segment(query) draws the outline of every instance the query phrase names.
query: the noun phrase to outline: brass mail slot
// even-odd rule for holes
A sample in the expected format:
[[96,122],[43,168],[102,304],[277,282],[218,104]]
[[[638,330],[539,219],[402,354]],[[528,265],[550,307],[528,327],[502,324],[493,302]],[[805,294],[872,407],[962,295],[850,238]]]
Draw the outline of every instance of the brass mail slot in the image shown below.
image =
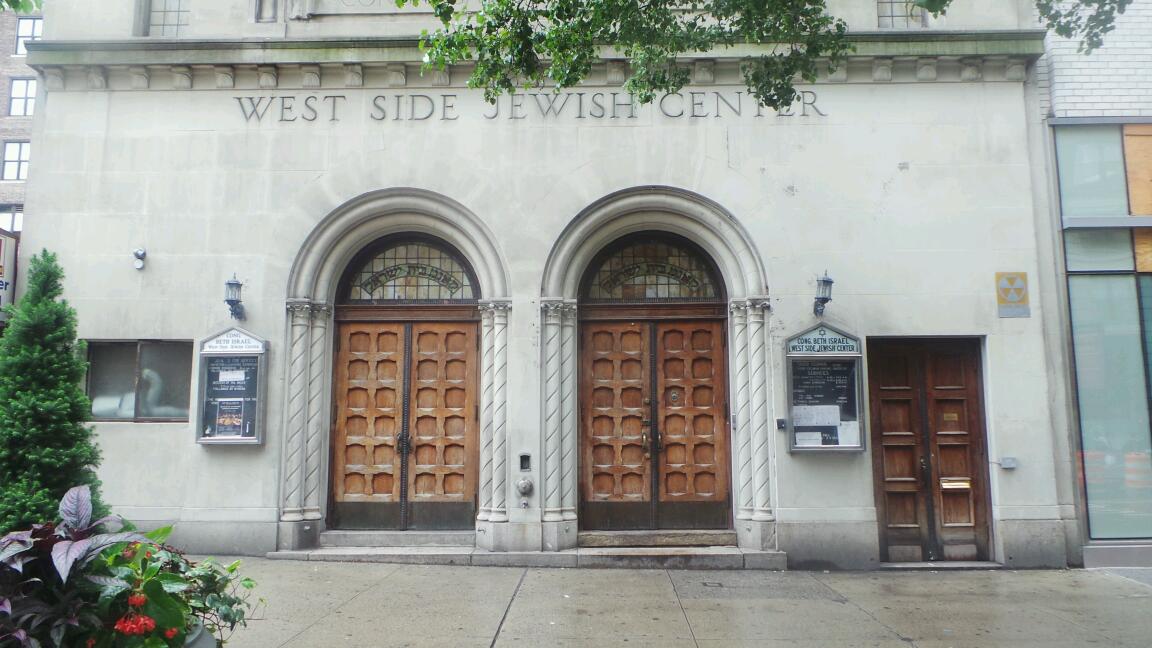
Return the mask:
[[950,489],[971,490],[971,480],[966,478],[945,478],[941,480],[941,489]]

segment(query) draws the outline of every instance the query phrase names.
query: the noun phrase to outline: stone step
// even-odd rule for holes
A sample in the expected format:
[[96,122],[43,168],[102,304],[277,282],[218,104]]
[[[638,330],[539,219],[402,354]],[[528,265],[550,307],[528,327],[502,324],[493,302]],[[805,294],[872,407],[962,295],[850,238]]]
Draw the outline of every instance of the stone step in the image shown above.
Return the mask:
[[320,547],[412,547],[429,546],[462,547],[470,548],[475,546],[475,532],[470,530],[456,531],[390,531],[368,530],[331,530],[320,533]]
[[490,552],[482,549],[439,546],[407,547],[323,547],[313,550],[271,552],[266,556],[271,559],[340,562],[365,562],[446,565],[525,567],[670,569],[733,569],[784,570],[788,567],[784,552],[769,552],[742,550],[735,547],[624,547],[582,548],[558,552]]
[[578,546],[583,547],[693,547],[734,546],[738,543],[735,531],[727,530],[643,530],[641,531],[582,531],[578,533]]
[[988,561],[939,561],[937,562],[897,562],[879,563],[878,568],[882,570],[901,571],[948,571],[971,570],[988,570],[1003,569],[1004,566],[1000,563]]

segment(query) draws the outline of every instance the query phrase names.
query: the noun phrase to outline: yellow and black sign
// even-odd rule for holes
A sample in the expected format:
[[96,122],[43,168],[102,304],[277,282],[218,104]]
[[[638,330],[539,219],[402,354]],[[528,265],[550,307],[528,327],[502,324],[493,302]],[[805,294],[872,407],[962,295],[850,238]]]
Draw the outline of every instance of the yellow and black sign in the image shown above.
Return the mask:
[[997,272],[996,277],[996,289],[998,309],[998,317],[1003,318],[1025,318],[1030,317],[1030,304],[1027,272]]

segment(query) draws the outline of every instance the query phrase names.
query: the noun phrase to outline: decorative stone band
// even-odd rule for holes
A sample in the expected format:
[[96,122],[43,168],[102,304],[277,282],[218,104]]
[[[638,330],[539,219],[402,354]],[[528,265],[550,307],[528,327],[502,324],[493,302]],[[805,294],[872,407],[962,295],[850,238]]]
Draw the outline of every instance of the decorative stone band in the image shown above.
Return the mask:
[[[38,43],[30,48],[28,63],[42,74],[48,91],[270,89],[467,87],[470,63],[421,74],[422,56],[415,37],[345,41],[279,41],[258,44],[233,40],[193,41],[70,41]],[[847,35],[856,51],[832,73],[823,64],[817,83],[959,82],[1021,82],[1026,78],[1028,66],[1043,54],[1043,31],[952,32],[926,30],[919,32],[864,33]],[[682,57],[692,67],[691,84],[699,86],[743,84],[739,59],[765,51],[764,46],[745,45],[730,48],[728,57],[705,54]],[[592,77],[605,79],[604,86],[621,86],[629,75],[626,63],[617,59],[596,64]]]

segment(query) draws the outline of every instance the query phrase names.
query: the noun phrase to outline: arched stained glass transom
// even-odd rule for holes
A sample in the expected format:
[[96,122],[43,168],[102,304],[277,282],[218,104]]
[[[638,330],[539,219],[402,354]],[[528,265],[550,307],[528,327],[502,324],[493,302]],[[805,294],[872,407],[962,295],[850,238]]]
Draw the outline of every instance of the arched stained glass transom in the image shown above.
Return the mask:
[[593,260],[585,276],[581,296],[584,301],[594,303],[633,302],[714,301],[724,299],[715,266],[704,252],[686,239],[666,234],[642,234],[626,237],[615,242]]
[[347,304],[448,303],[475,302],[478,296],[475,288],[476,282],[471,270],[456,251],[446,244],[435,239],[389,239],[372,245],[352,262],[343,282],[340,302]]

